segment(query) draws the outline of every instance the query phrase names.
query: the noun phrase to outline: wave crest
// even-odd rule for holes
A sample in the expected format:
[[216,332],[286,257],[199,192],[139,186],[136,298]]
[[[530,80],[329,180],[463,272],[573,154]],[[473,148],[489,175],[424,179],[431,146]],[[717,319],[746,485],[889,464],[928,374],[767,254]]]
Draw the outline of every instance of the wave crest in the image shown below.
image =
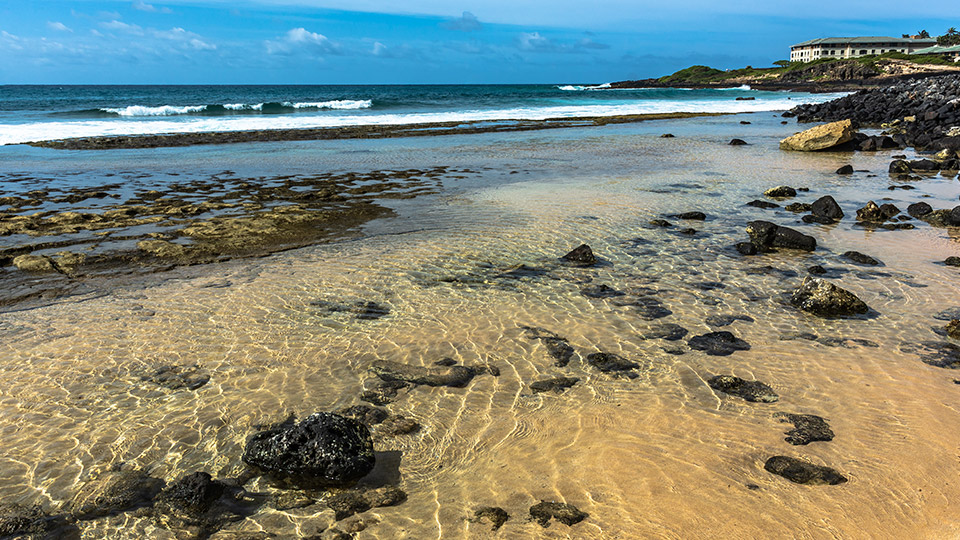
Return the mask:
[[172,105],[152,106],[133,105],[121,108],[104,108],[66,113],[71,116],[109,116],[130,118],[137,117],[157,117],[191,115],[202,115],[206,116],[251,113],[293,113],[298,111],[319,110],[354,110],[371,108],[373,104],[372,100],[331,100],[314,102],[269,102],[252,104],[236,103],[189,106],[176,106]]

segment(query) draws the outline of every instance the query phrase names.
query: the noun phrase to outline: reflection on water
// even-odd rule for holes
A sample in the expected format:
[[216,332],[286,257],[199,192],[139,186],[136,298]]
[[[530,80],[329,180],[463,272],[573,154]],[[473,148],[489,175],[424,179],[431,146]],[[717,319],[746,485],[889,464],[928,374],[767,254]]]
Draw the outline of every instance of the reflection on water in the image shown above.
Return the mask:
[[[850,156],[782,154],[774,148],[780,126],[752,119],[760,131],[749,147],[724,146],[741,129],[735,119],[710,120],[712,132],[693,138],[694,123],[669,124],[677,139],[658,139],[656,126],[587,131],[572,140],[561,136],[452,139],[415,156],[387,148],[376,165],[445,165],[447,156],[476,166],[490,151],[488,178],[526,170],[510,180],[453,186],[435,199],[397,203],[399,217],[374,223],[364,240],[308,248],[260,259],[169,272],[164,281],[145,288],[122,288],[104,296],[0,315],[3,360],[0,365],[1,501],[40,504],[53,512],[93,476],[122,464],[170,481],[198,469],[223,477],[240,474],[243,443],[260,425],[357,404],[371,364],[377,358],[425,366],[444,358],[499,367],[500,376],[479,375],[466,388],[420,387],[404,390],[387,409],[421,423],[420,432],[379,440],[376,450],[400,455],[400,484],[410,497],[405,504],[365,512],[359,538],[546,537],[550,538],[715,537],[943,537],[958,534],[951,503],[960,493],[951,476],[960,439],[953,375],[900,350],[902,344],[942,339],[935,313],[960,303],[954,270],[935,263],[958,250],[945,231],[920,224],[916,230],[871,232],[853,227],[850,217],[837,226],[803,226],[794,213],[742,206],[776,184],[811,188],[797,199],[807,202],[831,193],[851,217],[867,200],[888,197],[901,208],[925,196],[936,207],[952,207],[957,181],[941,178],[922,180],[914,191],[887,191],[886,154],[852,156],[854,167],[882,173],[842,178],[831,173]],[[815,263],[829,268],[832,280],[857,294],[881,315],[873,320],[822,321],[792,309],[784,298]],[[814,254],[782,253],[744,259],[731,248],[754,218],[800,227],[824,246]],[[309,536],[333,523],[333,513],[321,504],[283,512],[269,506],[225,530]],[[800,486],[765,472],[762,463],[774,454],[797,457],[836,468],[851,480],[840,486]],[[80,523],[88,537],[173,537],[150,519],[126,514]],[[777,411],[818,415],[828,419],[836,439],[798,447],[787,444]],[[766,382],[781,396],[778,404],[750,403],[712,391],[704,381],[719,373]],[[555,522],[546,530],[528,519],[528,508],[541,500],[566,501],[591,515],[571,528]],[[689,337],[727,329],[752,346],[729,356],[709,356],[686,345]],[[211,379],[197,390],[166,388],[143,378],[169,366],[196,367]],[[638,363],[637,378],[614,377],[587,365],[586,355],[603,351]],[[566,367],[557,367],[543,339],[530,339],[524,326],[542,327],[565,339],[577,352]],[[585,241],[604,262],[589,269],[560,264],[558,257]],[[479,506],[502,506],[512,517],[498,532],[467,519]],[[321,306],[371,301],[390,310],[386,317],[366,319]],[[651,218],[700,209],[709,219],[662,228],[648,225]],[[533,381],[561,376],[581,379],[562,394],[530,391]],[[678,324],[690,332],[678,342],[649,337],[652,326]],[[884,261],[883,267],[860,267],[838,256],[853,248]],[[602,285],[622,294],[589,297],[581,290]],[[246,488],[267,493],[274,489],[256,479]],[[802,331],[822,339],[794,339]]]

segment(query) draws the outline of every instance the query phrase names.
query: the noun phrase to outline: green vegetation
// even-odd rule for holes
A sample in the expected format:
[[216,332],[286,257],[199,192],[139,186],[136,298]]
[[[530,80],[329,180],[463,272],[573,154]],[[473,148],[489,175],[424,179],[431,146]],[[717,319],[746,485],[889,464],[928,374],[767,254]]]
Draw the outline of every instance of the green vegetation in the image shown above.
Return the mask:
[[955,27],[950,27],[945,34],[937,38],[937,44],[941,46],[951,46],[960,45],[960,34]]

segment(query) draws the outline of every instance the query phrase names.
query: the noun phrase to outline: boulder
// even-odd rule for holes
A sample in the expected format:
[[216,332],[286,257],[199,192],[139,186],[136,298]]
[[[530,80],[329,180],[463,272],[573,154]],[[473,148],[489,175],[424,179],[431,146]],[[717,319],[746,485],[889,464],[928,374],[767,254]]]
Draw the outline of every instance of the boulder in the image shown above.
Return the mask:
[[831,468],[817,465],[794,458],[783,456],[775,456],[770,458],[765,462],[764,469],[772,473],[783,477],[795,483],[810,485],[836,485],[846,482],[847,478]]
[[769,386],[759,381],[747,381],[738,377],[727,375],[717,375],[707,381],[709,386],[715,390],[731,395],[739,397],[747,401],[754,402],[770,403],[778,401],[779,397],[775,391]]
[[877,204],[873,201],[869,201],[865,206],[857,211],[857,218],[859,221],[876,222],[882,222],[886,220],[886,217]]
[[854,130],[852,121],[848,119],[814,127],[780,141],[780,149],[791,151],[816,151],[828,149],[851,141],[854,137]]
[[247,443],[242,458],[244,462],[257,468],[280,482],[305,487],[310,487],[347,484],[360,479],[373,469],[375,462],[372,439],[368,428],[358,421],[330,413],[316,413],[297,423],[288,424],[255,434]]
[[902,159],[892,161],[888,169],[888,172],[893,175],[907,175],[913,172],[908,162]]
[[954,256],[950,256],[945,259],[944,264],[948,266],[956,267],[960,267],[960,257]]
[[339,521],[358,513],[364,512],[373,508],[392,506],[406,502],[407,494],[395,486],[385,486],[383,487],[364,491],[354,490],[339,493],[327,499],[327,506],[335,511],[335,519]]
[[923,217],[932,212],[933,208],[928,203],[924,202],[917,202],[909,205],[907,209],[907,213],[911,216],[918,219]]
[[782,248],[812,251],[816,249],[816,240],[812,237],[801,233],[793,229],[779,226],[768,221],[753,221],[748,224],[747,231],[753,245],[761,252],[769,251],[773,248]]
[[743,140],[738,138],[734,138],[727,144],[734,146],[747,145],[747,143]]
[[826,318],[846,317],[865,314],[869,312],[870,308],[854,294],[825,280],[818,278],[806,277],[800,286],[791,297],[791,303],[798,308],[818,316]]
[[811,204],[811,211],[814,216],[835,220],[843,219],[844,214],[840,206],[832,196],[827,195],[818,199]]
[[842,166],[836,170],[836,174],[841,175],[849,175],[854,173],[854,169],[851,165],[847,164],[847,165]]
[[749,202],[745,205],[764,209],[771,209],[781,207],[778,204],[767,201],[756,200]]
[[592,265],[597,263],[597,259],[589,246],[585,244],[582,244],[562,257],[564,260],[578,264],[587,266]]
[[671,216],[679,219],[690,220],[695,220],[702,221],[706,219],[705,213],[697,211],[691,211]]
[[773,198],[788,198],[797,196],[797,191],[793,188],[789,186],[777,186],[769,189],[764,192],[765,196]]

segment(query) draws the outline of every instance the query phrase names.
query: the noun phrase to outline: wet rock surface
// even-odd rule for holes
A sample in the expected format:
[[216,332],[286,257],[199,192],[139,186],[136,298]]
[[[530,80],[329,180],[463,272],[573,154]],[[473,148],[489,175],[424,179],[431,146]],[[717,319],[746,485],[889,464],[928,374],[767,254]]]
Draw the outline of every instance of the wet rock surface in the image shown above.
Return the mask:
[[769,386],[759,381],[747,381],[738,377],[727,375],[717,375],[707,381],[709,386],[715,390],[731,395],[739,397],[747,401],[754,402],[771,403],[779,400],[778,394]]
[[39,505],[26,506],[17,504],[0,503],[0,538],[58,539],[63,538],[79,538],[80,534],[76,527],[69,523],[65,516],[51,516],[44,512]]
[[784,433],[788,436],[784,440],[793,445],[804,445],[818,441],[830,441],[834,439],[834,434],[825,419],[816,415],[781,413],[775,413],[775,417],[784,423],[792,423],[795,428]]
[[771,473],[781,476],[795,483],[809,485],[835,485],[845,483],[848,479],[832,468],[817,465],[794,458],[783,456],[775,456],[770,458],[765,462],[764,469]]
[[765,191],[764,195],[771,198],[791,198],[797,196],[797,190],[789,186],[776,186],[778,187],[771,188]]
[[580,511],[576,506],[566,503],[542,501],[531,507],[529,511],[532,519],[546,529],[550,524],[550,520],[553,519],[568,526],[574,525],[589,517],[587,513]]
[[693,337],[687,343],[692,349],[704,351],[707,355],[714,356],[727,356],[739,351],[749,350],[752,347],[747,342],[737,337],[729,331],[722,331],[718,332],[713,332]]
[[870,256],[857,251],[848,251],[842,254],[842,257],[859,264],[872,266],[883,265],[880,261]]
[[299,422],[285,425],[255,434],[247,443],[242,457],[244,462],[260,470],[279,483],[307,487],[348,484],[360,479],[371,471],[375,463],[372,439],[368,428],[358,421],[330,413],[316,413]]
[[598,260],[589,246],[585,244],[582,244],[562,257],[563,260],[580,265],[587,266],[597,264]]
[[747,232],[750,237],[750,242],[760,252],[767,252],[777,248],[794,249],[808,251],[812,251],[816,249],[817,242],[814,238],[787,227],[783,227],[767,221],[753,221],[748,224]]
[[806,277],[800,286],[793,294],[790,301],[795,306],[803,310],[818,316],[827,318],[848,317],[866,314],[870,311],[869,307],[854,294],[831,283],[819,278]]
[[917,354],[924,363],[937,367],[952,369],[960,369],[960,346],[955,344],[943,341],[924,341],[914,344],[903,344],[900,348],[901,352]]
[[745,315],[710,315],[705,318],[705,322],[708,326],[715,327],[721,327],[728,326],[738,321],[751,323],[755,321],[752,317]]
[[842,209],[833,197],[828,195],[818,199],[811,204],[811,208],[810,210],[814,216],[834,220],[841,220],[844,216]]
[[[16,205],[0,213],[0,236],[12,239],[0,251],[0,265],[12,265],[20,270],[4,278],[18,285],[0,293],[0,306],[21,302],[51,290],[76,290],[83,284],[72,278],[96,279],[111,278],[135,270],[140,273],[163,271],[176,266],[218,262],[239,257],[254,257],[294,248],[356,236],[364,222],[393,215],[393,211],[376,200],[406,199],[437,192],[444,178],[476,173],[467,169],[437,168],[244,178],[229,170],[210,175],[197,174],[175,183],[145,175],[124,174],[124,181],[103,185],[91,192],[89,188],[49,188],[35,192],[31,199],[13,198]],[[55,249],[65,250],[50,254]]]

